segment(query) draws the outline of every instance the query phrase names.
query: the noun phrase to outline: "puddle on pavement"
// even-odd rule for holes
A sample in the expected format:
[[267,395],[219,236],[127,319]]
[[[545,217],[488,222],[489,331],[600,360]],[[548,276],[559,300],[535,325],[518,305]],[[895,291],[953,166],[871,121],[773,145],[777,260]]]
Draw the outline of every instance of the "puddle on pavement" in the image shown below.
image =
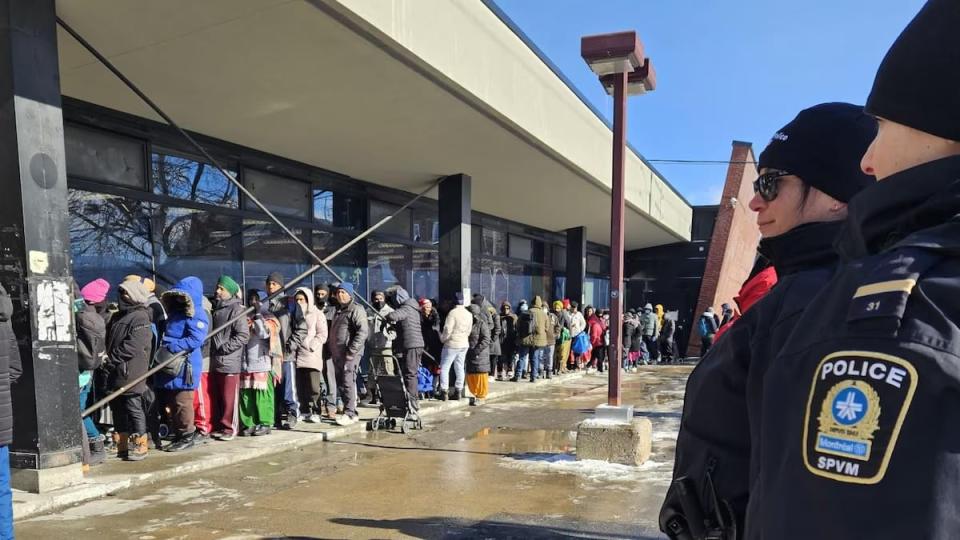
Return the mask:
[[547,452],[566,453],[574,451],[576,446],[576,432],[569,430],[522,429],[501,427],[487,427],[463,439],[458,443],[468,443],[472,450],[477,446],[481,446],[486,451],[507,454],[537,452]]

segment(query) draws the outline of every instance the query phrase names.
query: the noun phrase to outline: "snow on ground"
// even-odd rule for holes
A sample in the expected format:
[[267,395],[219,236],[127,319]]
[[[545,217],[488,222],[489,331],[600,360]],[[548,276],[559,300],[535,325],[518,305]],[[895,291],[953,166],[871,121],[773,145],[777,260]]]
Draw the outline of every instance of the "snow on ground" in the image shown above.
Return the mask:
[[668,476],[672,469],[672,464],[650,460],[637,467],[596,460],[577,460],[575,455],[569,454],[537,453],[508,455],[500,459],[499,464],[505,467],[535,474],[573,474],[586,480],[601,483],[632,483],[654,479],[659,480],[665,470]]

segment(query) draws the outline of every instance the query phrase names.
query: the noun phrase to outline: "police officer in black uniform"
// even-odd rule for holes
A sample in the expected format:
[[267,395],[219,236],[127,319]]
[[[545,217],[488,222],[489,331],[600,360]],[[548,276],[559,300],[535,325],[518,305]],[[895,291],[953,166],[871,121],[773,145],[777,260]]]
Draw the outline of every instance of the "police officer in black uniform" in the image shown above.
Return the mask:
[[751,490],[746,523],[747,538],[782,539],[960,539],[960,263],[960,102],[960,1],[930,0],[894,43],[881,65],[865,109],[879,120],[878,134],[862,161],[864,171],[875,175],[879,182],[859,194],[850,204],[849,217],[836,245],[844,264],[799,320],[797,327],[767,371],[763,390],[758,477]]
[[[760,176],[754,184],[755,196],[750,202],[764,238],[758,251],[775,266],[779,281],[773,289],[753,306],[721,337],[688,378],[681,428],[677,443],[673,487],[669,490],[661,512],[661,529],[675,538],[707,536],[710,529],[723,531],[729,539],[741,537],[749,492],[751,448],[755,445],[761,411],[747,409],[748,398],[757,402],[767,364],[775,356],[812,298],[829,280],[839,261],[833,246],[847,214],[847,203],[854,195],[877,181],[860,169],[861,158],[877,132],[877,122],[859,106],[845,103],[824,103],[805,110],[777,132],[759,158]],[[709,522],[702,526],[700,514]]]

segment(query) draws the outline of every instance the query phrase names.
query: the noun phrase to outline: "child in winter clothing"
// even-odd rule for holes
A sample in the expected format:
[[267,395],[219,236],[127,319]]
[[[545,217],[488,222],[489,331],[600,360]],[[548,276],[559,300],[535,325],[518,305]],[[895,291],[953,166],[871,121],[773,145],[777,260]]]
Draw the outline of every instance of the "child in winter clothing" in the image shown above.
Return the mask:
[[171,411],[171,425],[176,437],[167,450],[173,452],[190,449],[196,444],[197,430],[194,421],[194,393],[198,386],[202,367],[201,347],[209,330],[209,319],[202,308],[203,288],[200,278],[191,276],[183,279],[172,289],[163,294],[162,298],[168,317],[165,334],[161,343],[160,360],[181,353],[187,355],[178,373],[174,375],[158,373],[155,382],[158,389],[158,397],[163,405]]
[[269,434],[275,421],[275,386],[279,384],[282,372],[283,349],[280,334],[280,324],[278,319],[271,313],[265,292],[252,289],[248,292],[248,306],[255,309],[248,317],[249,339],[245,348],[241,367],[239,405],[239,417],[241,428],[241,435],[256,436]]
[[[94,370],[102,364],[106,354],[106,328],[104,320],[96,309],[99,304],[102,308],[110,287],[109,283],[101,278],[89,283],[82,288],[75,309],[78,360],[79,364],[79,405],[81,413],[87,407],[89,394],[92,390]],[[90,454],[87,463],[93,466],[102,463],[106,456],[104,448],[104,438],[98,430],[91,415],[82,419]]]

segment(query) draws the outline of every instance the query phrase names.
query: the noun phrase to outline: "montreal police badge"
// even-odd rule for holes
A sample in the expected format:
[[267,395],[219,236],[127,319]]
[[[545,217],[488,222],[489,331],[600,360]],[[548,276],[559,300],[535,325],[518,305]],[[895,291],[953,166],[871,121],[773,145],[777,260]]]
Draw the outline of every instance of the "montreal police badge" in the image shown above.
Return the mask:
[[883,477],[917,386],[917,373],[913,366],[903,359],[879,353],[860,351],[844,351],[831,354],[823,359],[817,368],[811,388],[804,423],[803,454],[806,468],[815,475],[850,483],[875,484]]

